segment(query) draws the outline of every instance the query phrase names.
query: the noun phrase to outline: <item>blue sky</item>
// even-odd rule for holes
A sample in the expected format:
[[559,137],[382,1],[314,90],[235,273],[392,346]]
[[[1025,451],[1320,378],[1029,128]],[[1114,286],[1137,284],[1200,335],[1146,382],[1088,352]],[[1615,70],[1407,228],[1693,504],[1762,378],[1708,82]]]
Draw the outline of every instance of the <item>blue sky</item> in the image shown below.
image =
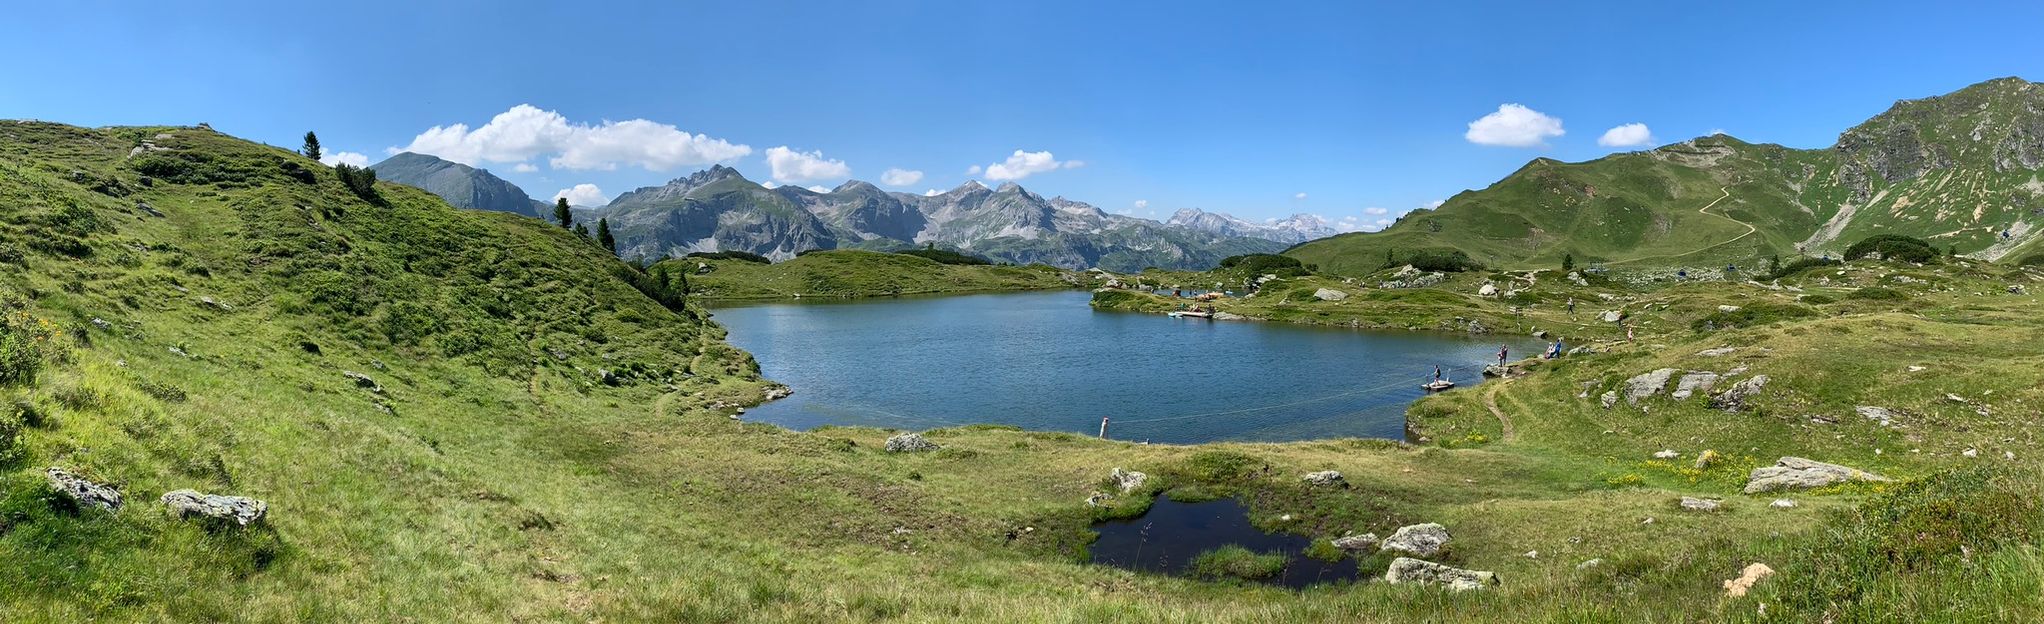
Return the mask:
[[416,145],[490,169],[543,199],[585,183],[610,196],[723,162],[755,179],[831,187],[849,177],[878,182],[895,168],[893,190],[948,189],[970,179],[1013,179],[1044,195],[1064,195],[1119,212],[1159,216],[1191,206],[1261,219],[1308,211],[1361,226],[1493,181],[1538,155],[1578,161],[1637,147],[1599,144],[1608,129],[1638,122],[1655,145],[1721,130],[1747,140],[1816,148],[1898,99],[1929,96],[2008,74],[2044,81],[2044,3],[1970,3],[1964,7],[1872,2],[1575,3],[1284,3],[918,2],[536,3],[411,1],[388,3],[162,3],[45,2],[9,7],[0,32],[0,117],[43,119],[85,125],[198,123],[271,144],[295,146],[304,130],[317,130],[328,148],[380,160],[390,148]]

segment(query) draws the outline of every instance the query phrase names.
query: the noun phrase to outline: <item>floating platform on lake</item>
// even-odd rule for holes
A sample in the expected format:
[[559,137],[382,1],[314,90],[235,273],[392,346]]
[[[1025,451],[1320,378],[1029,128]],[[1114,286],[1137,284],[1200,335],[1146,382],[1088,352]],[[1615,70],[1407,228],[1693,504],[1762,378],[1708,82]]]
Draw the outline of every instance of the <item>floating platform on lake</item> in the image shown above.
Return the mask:
[[1174,311],[1167,314],[1174,318],[1200,318],[1211,319],[1213,315],[1211,312],[1191,310],[1186,310],[1182,311]]
[[1422,389],[1430,392],[1437,391],[1443,391],[1455,387],[1455,382],[1444,380],[1436,380],[1421,385]]

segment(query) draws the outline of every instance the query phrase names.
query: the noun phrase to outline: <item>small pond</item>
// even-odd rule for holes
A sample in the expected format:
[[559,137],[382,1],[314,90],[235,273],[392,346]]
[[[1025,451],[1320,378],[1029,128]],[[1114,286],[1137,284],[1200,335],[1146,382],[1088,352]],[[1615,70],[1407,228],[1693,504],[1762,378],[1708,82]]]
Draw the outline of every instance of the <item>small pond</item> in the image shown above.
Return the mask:
[[1139,571],[1182,576],[1194,576],[1193,561],[1202,554],[1231,544],[1259,554],[1283,554],[1286,563],[1277,573],[1258,581],[1299,589],[1318,583],[1351,582],[1357,577],[1358,563],[1352,556],[1334,562],[1306,556],[1305,552],[1313,540],[1304,536],[1281,533],[1266,533],[1251,524],[1246,509],[1235,498],[1191,503],[1174,501],[1162,494],[1144,515],[1132,519],[1105,521],[1092,527],[1101,537],[1090,547],[1091,562]]

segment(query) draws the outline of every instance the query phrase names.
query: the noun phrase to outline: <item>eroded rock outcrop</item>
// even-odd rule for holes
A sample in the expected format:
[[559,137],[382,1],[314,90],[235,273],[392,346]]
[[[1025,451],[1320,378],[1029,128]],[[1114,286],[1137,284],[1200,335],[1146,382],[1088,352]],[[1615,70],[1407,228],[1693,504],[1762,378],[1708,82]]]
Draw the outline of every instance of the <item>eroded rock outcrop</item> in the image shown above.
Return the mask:
[[1787,489],[1805,489],[1823,487],[1853,481],[1868,481],[1883,482],[1891,480],[1877,474],[1853,468],[1796,457],[1782,457],[1775,466],[1756,468],[1749,474],[1749,482],[1743,491],[1748,494]]
[[159,501],[183,518],[197,518],[230,523],[244,527],[261,522],[267,515],[267,504],[263,501],[246,497],[208,494],[186,489],[173,491],[163,495]]
[[1455,591],[1481,590],[1501,583],[1495,572],[1469,570],[1407,557],[1400,557],[1393,560],[1387,569],[1384,579],[1387,583],[1394,584],[1412,583],[1444,586]]

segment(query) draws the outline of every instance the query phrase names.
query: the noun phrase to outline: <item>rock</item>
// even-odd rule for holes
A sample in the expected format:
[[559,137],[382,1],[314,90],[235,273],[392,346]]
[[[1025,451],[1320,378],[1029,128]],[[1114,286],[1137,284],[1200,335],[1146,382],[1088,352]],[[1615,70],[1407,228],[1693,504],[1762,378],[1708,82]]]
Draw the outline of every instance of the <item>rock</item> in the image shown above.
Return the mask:
[[1716,307],[1719,312],[1728,313],[1738,312],[1742,307],[1734,305],[1720,305]]
[[1745,596],[1755,584],[1765,577],[1774,574],[1774,570],[1765,564],[1756,562],[1747,566],[1737,578],[1728,580],[1723,583],[1727,597],[1735,598]]
[[1797,457],[1782,457],[1775,466],[1756,468],[1749,474],[1749,482],[1743,491],[1748,494],[1784,489],[1804,489],[1822,487],[1850,481],[1866,481],[1887,482],[1888,478],[1872,473],[1840,465],[1825,463]]
[[1481,286],[1477,293],[1479,296],[1488,297],[1496,297],[1499,293],[1498,289],[1495,285],[1486,283]]
[[1612,408],[1618,402],[1618,395],[1616,391],[1607,391],[1600,396],[1600,402],[1603,408],[1608,409]]
[[344,370],[343,372],[345,377],[353,381],[356,386],[370,390],[373,393],[382,393],[383,391],[379,384],[366,374],[357,372]]
[[1671,449],[1655,452],[1652,456],[1656,459],[1673,459],[1679,457],[1680,453]]
[[232,307],[224,303],[220,302],[209,296],[201,296],[200,301],[203,305],[215,308],[222,311],[231,311]]
[[1242,315],[1228,312],[1216,312],[1213,316],[1214,320],[1231,321],[1236,321],[1247,320],[1247,317]]
[[1535,550],[1525,552],[1523,556],[1529,559],[1538,559],[1539,555],[1539,551]]
[[1961,455],[1968,458],[1976,458],[1979,454],[1978,450],[1973,448],[1969,448],[1961,452]]
[[1897,414],[1891,410],[1875,406],[1856,406],[1855,412],[1865,418],[1876,421],[1880,426],[1892,428],[1896,426]]
[[1422,558],[1438,555],[1451,538],[1445,527],[1436,523],[1424,523],[1400,528],[1382,542],[1381,549],[1385,551],[1405,552]]
[[612,371],[608,369],[598,369],[597,375],[601,383],[608,386],[618,386],[621,382],[620,378]]
[[1100,507],[1104,505],[1112,498],[1107,494],[1103,492],[1093,492],[1084,502],[1089,507]]
[[1698,454],[1698,455],[1692,467],[1698,470],[1702,470],[1707,468],[1718,461],[1722,457],[1716,450],[1707,449]]
[[113,327],[111,323],[103,319],[95,317],[90,320],[90,323],[102,330],[110,331]]
[[1597,567],[1603,564],[1603,560],[1600,558],[1593,558],[1579,563],[1576,567],[1577,570],[1586,570]]
[[182,358],[191,358],[191,355],[180,347],[176,346],[170,346],[167,351]]
[[1718,499],[1709,499],[1690,497],[1685,496],[1681,498],[1679,504],[1682,509],[1687,511],[1708,512],[1713,512],[1718,511],[1721,507],[1722,501]]
[[1622,320],[1623,316],[1621,312],[1614,310],[1602,311],[1598,316],[1599,320],[1610,323],[1616,323]]
[[1755,376],[1735,384],[1724,392],[1712,398],[1710,402],[1710,407],[1729,412],[1736,412],[1744,409],[1746,401],[1763,389],[1769,381],[1769,377],[1763,374]]
[[1537,330],[1531,333],[1533,338],[1545,339],[1549,337],[1549,332],[1542,330]]
[[1671,394],[1671,398],[1678,400],[1686,399],[1698,392],[1708,392],[1720,378],[1718,374],[1712,372],[1694,371],[1683,375],[1679,381],[1676,390]]
[[260,500],[244,497],[208,494],[187,489],[173,491],[163,495],[159,501],[184,518],[198,517],[231,523],[244,527],[260,522],[266,517],[267,504]]
[[1363,553],[1375,548],[1381,539],[1374,533],[1367,533],[1356,535],[1351,533],[1330,541],[1333,546],[1350,553]]
[[1589,286],[1587,280],[1578,272],[1571,271],[1567,276],[1568,281],[1580,287],[1585,287]]
[[1122,493],[1128,493],[1144,485],[1148,477],[1146,473],[1124,469],[1117,467],[1111,471],[1110,479],[1119,488]]
[[785,385],[777,384],[766,387],[762,393],[764,401],[773,401],[788,397],[793,394],[792,388]]
[[119,492],[110,486],[90,481],[59,468],[52,467],[45,470],[46,476],[51,485],[61,494],[83,507],[97,508],[110,512],[117,512],[124,502]]
[[1341,301],[1347,299],[1349,294],[1343,291],[1327,288],[1321,288],[1315,291],[1314,296],[1319,299],[1327,301]]
[[1479,590],[1499,584],[1499,580],[1495,572],[1467,570],[1412,558],[1400,557],[1393,560],[1387,569],[1383,580],[1391,584],[1415,583],[1429,585],[1443,585],[1454,591]]
[[1671,368],[1663,368],[1633,377],[1625,382],[1625,398],[1629,404],[1637,405],[1640,400],[1658,394],[1666,385],[1676,371]]
[[1797,504],[1795,500],[1782,498],[1784,499],[1776,499],[1770,503],[1770,508],[1784,509],[1797,507]]
[[1320,486],[1333,486],[1345,484],[1343,476],[1339,471],[1328,470],[1314,472],[1304,475],[1303,480],[1311,485]]
[[1906,370],[1912,373],[1927,370],[1927,367],[1918,365],[1909,365]]
[[163,218],[166,216],[147,202],[139,201],[136,204],[136,208],[154,217]]
[[891,453],[916,452],[933,451],[938,450],[940,446],[927,440],[920,433],[912,432],[907,432],[890,437],[886,440],[884,450]]
[[2027,294],[2025,286],[2020,284],[2012,285],[2007,287],[2007,291],[2009,294],[2020,295],[2025,295]]
[[1720,347],[1697,352],[1696,355],[1704,357],[1718,357],[1730,354],[1738,350],[1734,347]]

